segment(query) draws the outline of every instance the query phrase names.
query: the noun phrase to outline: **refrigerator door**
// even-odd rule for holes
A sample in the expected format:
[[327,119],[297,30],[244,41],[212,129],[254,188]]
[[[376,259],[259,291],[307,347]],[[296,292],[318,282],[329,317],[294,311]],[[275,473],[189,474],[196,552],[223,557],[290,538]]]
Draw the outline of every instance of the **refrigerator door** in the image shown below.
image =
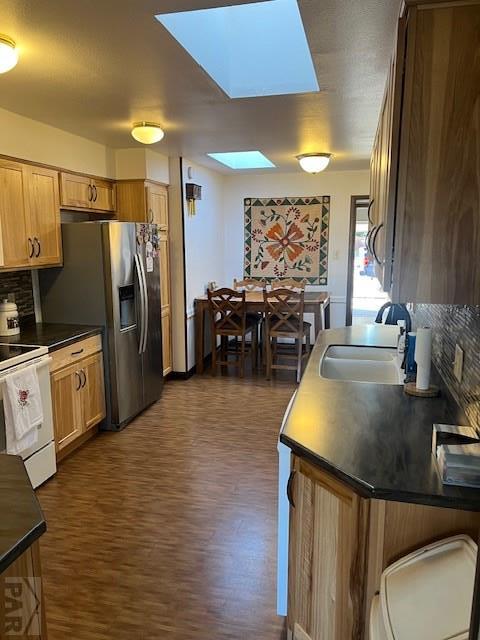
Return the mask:
[[144,408],[143,387],[142,356],[139,352],[141,344],[144,308],[144,288],[141,279],[141,272],[135,259],[137,248],[135,223],[110,223],[104,225],[104,245],[106,265],[105,272],[107,295],[109,350],[110,356],[112,423],[119,428]]
[[138,245],[138,252],[144,277],[146,298],[145,305],[145,311],[147,319],[143,343],[143,379],[144,401],[146,407],[160,398],[163,382],[162,344],[161,323],[160,279],[159,262],[158,254],[155,248],[157,244],[156,238],[157,232],[157,225],[137,225],[137,237],[141,239]]

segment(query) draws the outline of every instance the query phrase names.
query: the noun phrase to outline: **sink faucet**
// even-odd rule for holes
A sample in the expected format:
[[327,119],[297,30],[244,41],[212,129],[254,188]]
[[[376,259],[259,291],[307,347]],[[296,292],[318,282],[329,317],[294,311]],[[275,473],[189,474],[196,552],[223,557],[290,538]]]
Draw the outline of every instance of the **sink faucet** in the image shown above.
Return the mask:
[[387,316],[385,320],[385,324],[396,325],[398,320],[405,320],[405,327],[407,335],[412,330],[412,322],[410,314],[405,304],[402,304],[387,302],[379,309],[374,323],[383,323],[383,315],[386,309],[389,309]]

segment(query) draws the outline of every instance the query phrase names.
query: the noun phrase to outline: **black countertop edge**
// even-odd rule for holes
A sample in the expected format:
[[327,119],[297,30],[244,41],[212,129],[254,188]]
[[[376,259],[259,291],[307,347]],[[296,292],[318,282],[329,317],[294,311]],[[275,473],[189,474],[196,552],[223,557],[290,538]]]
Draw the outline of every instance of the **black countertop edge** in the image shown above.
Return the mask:
[[0,575],[16,560],[37,540],[47,531],[47,526],[44,519],[43,522],[41,522],[24,535],[11,549],[0,556]]
[[20,344],[46,347],[52,352],[75,343],[80,340],[99,334],[103,334],[103,327],[99,326],[56,323],[32,323],[30,322],[20,327],[20,334],[4,338],[0,338],[0,342],[12,344]]

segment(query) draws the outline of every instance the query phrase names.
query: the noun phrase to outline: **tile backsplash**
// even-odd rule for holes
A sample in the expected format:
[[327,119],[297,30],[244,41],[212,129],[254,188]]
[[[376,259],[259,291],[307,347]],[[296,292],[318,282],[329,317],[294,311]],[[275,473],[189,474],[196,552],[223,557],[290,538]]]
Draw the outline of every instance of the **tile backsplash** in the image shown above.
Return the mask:
[[[420,326],[430,326],[433,331],[432,359],[451,393],[465,412],[473,427],[480,428],[480,306],[465,306],[422,304],[412,305],[412,317],[414,329]],[[464,363],[462,380],[459,384],[453,374],[453,365],[456,343],[464,350]]]
[[34,302],[32,284],[32,277],[30,271],[19,271],[0,273],[0,301],[13,294],[12,300],[17,304],[20,318],[34,315]]

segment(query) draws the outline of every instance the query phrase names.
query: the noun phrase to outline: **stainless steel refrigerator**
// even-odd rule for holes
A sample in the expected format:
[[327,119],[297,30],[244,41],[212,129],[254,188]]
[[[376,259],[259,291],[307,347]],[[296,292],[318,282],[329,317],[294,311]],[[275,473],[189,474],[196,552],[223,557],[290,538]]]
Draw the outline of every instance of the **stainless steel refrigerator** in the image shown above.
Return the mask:
[[107,402],[107,416],[103,428],[115,430],[120,429],[145,408],[160,398],[163,382],[160,286],[157,227],[153,225],[118,222],[79,222],[62,224],[64,267],[42,271],[39,276],[43,321],[100,325],[105,328],[104,356]]

